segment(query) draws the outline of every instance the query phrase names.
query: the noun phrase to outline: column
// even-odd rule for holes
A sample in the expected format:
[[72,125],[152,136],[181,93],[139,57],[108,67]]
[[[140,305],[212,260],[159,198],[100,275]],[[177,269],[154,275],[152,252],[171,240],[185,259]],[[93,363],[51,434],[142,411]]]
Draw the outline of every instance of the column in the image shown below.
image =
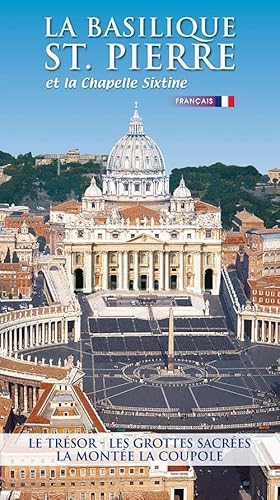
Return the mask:
[[26,346],[25,344],[26,342],[26,328],[24,325],[21,329],[21,339],[22,339],[21,343],[21,347],[23,350]]
[[179,254],[179,290],[184,290],[184,256],[183,251],[180,251]]
[[32,325],[28,324],[30,325],[27,325],[27,329],[28,345],[30,347],[32,347]]
[[17,349],[17,331],[16,327],[13,331],[13,351],[16,351]]
[[272,327],[270,319],[268,322],[268,342],[271,343],[272,343]]
[[75,286],[74,281],[74,275],[72,272],[72,258],[71,253],[65,252],[66,260],[66,273],[67,273],[70,285],[71,291],[74,291]]
[[42,323],[44,322],[40,323],[39,328],[39,343],[42,344],[43,344],[44,340],[44,323]]
[[68,342],[68,337],[67,326],[67,322],[65,318],[62,322],[61,327],[61,343]]
[[[80,316],[75,320],[74,325],[74,340],[76,343],[79,339],[80,341],[81,324],[81,318]],[[67,341],[68,343],[68,340]]]
[[48,332],[47,343],[50,344],[51,342],[51,330],[52,332],[51,327],[51,321],[49,321],[48,324]]
[[237,338],[241,339],[241,317],[239,313],[237,314],[236,331]]
[[102,254],[103,262],[102,267],[103,277],[103,281],[102,288],[105,290],[109,289],[108,288],[108,252],[106,251],[105,250]]
[[37,390],[36,386],[33,386],[32,389],[32,404],[33,408],[34,408],[37,402]]
[[261,320],[261,341],[264,342],[265,340],[265,325],[264,320]]
[[139,290],[139,284],[138,286],[139,278],[138,276],[139,272],[138,253],[137,251],[134,251],[134,278],[133,289],[135,290]]
[[129,251],[125,250],[123,256],[123,265],[124,269],[123,270],[123,286],[124,290],[128,290],[129,286],[128,285],[128,252]]
[[18,407],[18,385],[16,382],[14,385],[14,408],[17,409]]
[[194,289],[199,293],[201,293],[202,286],[201,285],[201,256],[199,251],[197,252],[195,252],[193,256],[194,258],[194,267],[193,265],[194,273]]
[[124,252],[120,251],[118,253],[118,284],[117,288],[121,290],[123,289],[123,253]]
[[14,340],[13,329],[11,329],[9,333],[10,333],[10,354],[13,350],[13,346]]
[[257,338],[257,320],[255,317],[253,320],[252,318],[251,325],[251,340],[252,342],[256,342]]
[[58,344],[60,341],[61,343],[62,333],[63,320],[62,320],[58,322],[57,329],[57,340]]
[[154,274],[154,266],[153,251],[150,251],[149,254],[149,279],[148,288],[149,290],[153,290],[154,288],[154,282],[153,278]]
[[159,290],[163,290],[164,288],[164,264],[163,251],[160,251],[159,254]]
[[258,318],[256,321],[257,325],[257,334],[256,341],[258,341],[259,342],[261,338],[261,322]]
[[10,355],[13,349],[13,330],[9,330],[9,353]]
[[271,323],[272,335],[272,343],[274,338],[274,343],[276,343],[276,321],[272,321]]
[[59,322],[55,321],[54,330],[54,342],[57,343],[58,341],[58,323]]
[[240,340],[243,341],[244,341],[244,321],[241,315],[241,322],[240,327],[241,325],[240,334]]
[[39,323],[36,323],[36,327],[35,338],[35,345],[38,346],[39,344]]
[[27,325],[28,339],[28,343],[31,348],[32,344],[32,325],[28,324],[30,325]]
[[24,413],[27,413],[28,409],[28,398],[27,385],[24,385],[23,388],[23,405]]
[[257,342],[258,330],[258,322],[257,318],[254,318],[252,321],[252,340],[253,342]]
[[84,283],[85,290],[87,293],[91,293],[92,291],[92,271],[93,273],[92,264],[92,255],[91,251],[86,251],[84,256],[85,258],[85,264]]
[[164,288],[165,290],[169,290],[169,252],[166,251],[165,254],[165,267],[164,265],[165,271],[165,284]]
[[18,326],[15,331],[15,350],[18,351],[19,342],[20,336],[20,329]]
[[32,347],[36,345],[35,339],[35,335],[36,325],[34,324],[32,324],[30,328],[31,332],[30,345]]

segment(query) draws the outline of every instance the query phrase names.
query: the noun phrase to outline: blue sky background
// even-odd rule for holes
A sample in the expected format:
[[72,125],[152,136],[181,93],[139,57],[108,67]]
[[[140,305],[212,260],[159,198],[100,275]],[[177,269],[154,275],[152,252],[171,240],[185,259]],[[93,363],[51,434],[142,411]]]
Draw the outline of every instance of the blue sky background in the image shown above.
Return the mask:
[[[0,149],[16,154],[30,151],[34,154],[64,152],[75,146],[82,152],[108,153],[114,142],[126,132],[134,101],[138,100],[146,132],[156,140],[163,151],[168,171],[175,167],[205,165],[218,161],[229,164],[254,165],[263,173],[272,167],[280,167],[279,153],[280,107],[278,99],[280,84],[279,45],[279,16],[280,6],[271,0],[264,3],[256,2],[185,1],[175,0],[164,4],[158,0],[130,3],[108,1],[104,2],[86,1],[50,1],[30,2],[6,2],[1,5],[0,46],[1,53],[0,96]],[[235,16],[237,33],[235,55],[236,71],[218,72],[206,70],[199,72],[167,72],[130,72],[123,69],[118,72],[105,72],[107,53],[105,49],[106,39],[87,40],[87,16],[95,16],[107,19],[112,16],[119,20],[127,16],[172,16],[176,18],[184,16]],[[190,83],[188,90],[118,90],[107,92],[103,90],[45,90],[45,81],[56,75],[44,69],[46,44],[51,41],[44,38],[45,26],[44,17],[53,15],[57,28],[68,14],[81,37],[73,41],[87,42],[89,49],[82,63],[93,62],[94,72],[71,72],[65,68],[57,72],[57,76],[112,78],[131,76],[141,80],[145,76],[188,78]],[[171,103],[171,98],[177,95],[236,95],[236,109],[207,108],[176,108]],[[127,38],[127,43],[139,41]],[[154,39],[145,41],[158,42]]]

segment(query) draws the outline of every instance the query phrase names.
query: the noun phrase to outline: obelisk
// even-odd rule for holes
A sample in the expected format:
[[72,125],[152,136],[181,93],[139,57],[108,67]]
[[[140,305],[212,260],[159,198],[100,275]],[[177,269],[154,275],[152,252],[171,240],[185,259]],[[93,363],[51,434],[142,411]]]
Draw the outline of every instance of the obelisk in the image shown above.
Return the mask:
[[173,309],[174,308],[170,307],[169,312],[169,323],[168,344],[168,365],[167,369],[169,373],[173,373],[174,371],[174,318]]

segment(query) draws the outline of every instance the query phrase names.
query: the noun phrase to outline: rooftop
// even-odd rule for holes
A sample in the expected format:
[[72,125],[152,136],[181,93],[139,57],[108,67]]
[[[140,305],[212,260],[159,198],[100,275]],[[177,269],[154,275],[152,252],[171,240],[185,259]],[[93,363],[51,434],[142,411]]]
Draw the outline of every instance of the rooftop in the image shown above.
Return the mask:
[[0,395],[0,427],[4,427],[10,414],[12,407],[12,400],[4,396]]
[[171,498],[170,497],[167,491],[165,492],[159,491],[157,492],[123,492],[121,496],[123,500],[168,500]]
[[231,231],[226,234],[224,239],[224,243],[245,243],[246,241],[246,239],[244,235],[242,234],[235,233]]
[[66,212],[76,214],[80,212],[81,211],[82,203],[75,200],[68,200],[52,207],[51,208],[52,211]]
[[22,361],[15,359],[3,357],[0,357],[0,371],[5,370],[10,370],[22,373],[32,374],[42,376],[48,378],[54,378],[59,380],[64,379],[70,369],[66,367],[58,367],[40,364],[25,362],[27,361]]
[[159,220],[159,213],[155,210],[149,208],[141,204],[136,204],[138,205],[133,205],[127,208],[124,208],[120,209],[120,213],[123,218],[133,220],[138,219],[136,218],[141,219],[145,217],[149,220],[153,218],[157,223]]
[[280,276],[266,276],[268,277],[263,277],[257,280],[248,280],[248,284],[249,283],[251,287],[273,288],[280,288]]
[[264,221],[260,218],[255,215],[255,214],[248,212],[245,208],[241,211],[236,213],[235,216],[237,218],[243,222],[255,222],[257,221],[263,223]]
[[195,211],[205,213],[211,212],[210,213],[216,212],[220,212],[220,208],[209,203],[204,202],[200,200],[195,200],[194,203]]
[[[54,383],[44,383],[40,385],[43,392],[36,405],[26,422],[26,424],[52,424],[52,417],[57,416],[57,406],[53,406],[53,403],[69,403],[71,400],[71,415],[76,414],[80,419],[81,423],[84,423],[87,430],[91,427],[95,428],[97,432],[106,432],[106,429],[95,410],[90,403],[86,395],[78,385],[72,385],[67,382],[67,386],[65,386],[63,381],[63,388]],[[71,425],[71,420],[65,415],[60,421],[60,425],[64,424]],[[77,424],[77,420],[75,420],[75,425]]]

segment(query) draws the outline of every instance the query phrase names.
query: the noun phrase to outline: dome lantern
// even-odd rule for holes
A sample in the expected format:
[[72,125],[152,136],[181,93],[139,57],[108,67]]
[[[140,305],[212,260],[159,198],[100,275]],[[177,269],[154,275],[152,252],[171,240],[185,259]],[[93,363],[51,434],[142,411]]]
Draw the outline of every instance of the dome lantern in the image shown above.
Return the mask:
[[138,110],[138,104],[136,100],[135,102],[134,113],[130,121],[129,128],[129,134],[134,135],[139,135],[144,133],[143,123],[141,118],[139,117]]

